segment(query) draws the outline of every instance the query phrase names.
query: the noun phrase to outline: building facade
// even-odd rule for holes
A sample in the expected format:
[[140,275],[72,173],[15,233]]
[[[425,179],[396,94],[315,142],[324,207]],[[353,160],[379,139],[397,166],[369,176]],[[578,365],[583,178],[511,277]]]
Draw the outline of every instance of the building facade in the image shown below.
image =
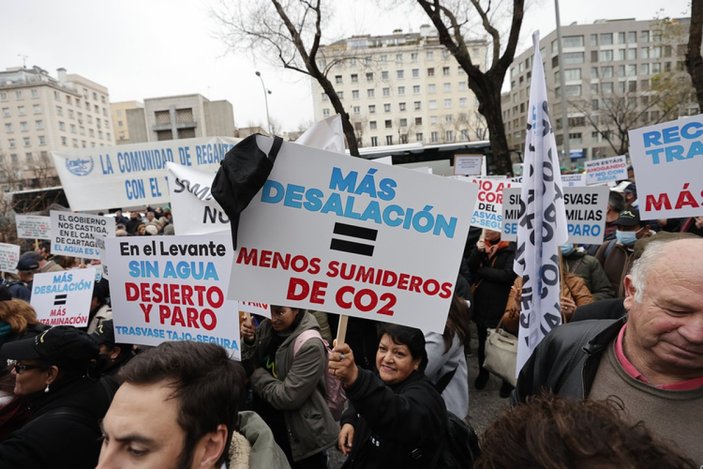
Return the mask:
[[[139,138],[141,142],[144,137],[145,139],[146,131],[142,132],[137,136],[133,135],[130,138],[129,111],[137,110],[137,118],[139,115],[139,110],[143,116],[143,104],[137,101],[127,101],[123,102],[114,102],[110,104],[113,128],[115,132],[115,141],[117,145],[132,143],[131,138]],[[133,124],[132,129],[138,128],[138,126]]]
[[124,111],[124,123],[127,128],[125,141],[118,139],[117,143],[135,143],[212,136],[235,137],[234,117],[232,104],[225,100],[211,101],[199,94],[185,95],[145,99],[143,107],[134,102],[122,103],[113,103],[113,109],[116,116],[119,111]]
[[10,191],[58,185],[58,180],[49,152],[114,145],[114,137],[109,111],[109,94],[107,88],[77,74],[67,74],[65,69],[59,67],[56,79],[38,66],[30,68],[21,67],[9,68],[0,73],[0,183],[6,191]]
[[[563,163],[581,164],[586,159],[625,154],[628,150],[627,130],[672,120],[684,115],[696,115],[699,111],[684,63],[685,48],[688,41],[688,18],[638,21],[633,19],[599,20],[591,24],[562,26],[563,64],[559,63],[557,35],[555,30],[542,38],[540,44],[557,144],[561,151],[565,138],[569,138],[570,156],[561,155]],[[510,148],[522,153],[524,147],[533,53],[531,48],[515,58],[510,70],[510,91],[503,95],[503,115]],[[568,136],[562,124],[561,97],[567,100]],[[560,73],[564,73],[565,90],[562,94]]]
[[[417,33],[403,33],[400,29],[383,36],[354,36],[320,48],[321,68],[331,68],[327,74],[352,121],[360,147],[419,142],[424,143],[447,143],[486,139],[488,134],[484,121],[478,112],[478,101],[468,86],[468,77],[452,55],[440,43],[432,28],[426,25]],[[312,87],[315,120],[318,121],[335,113],[329,99],[317,82],[313,80]],[[485,68],[487,42],[481,41],[466,41],[471,57],[480,68]]]

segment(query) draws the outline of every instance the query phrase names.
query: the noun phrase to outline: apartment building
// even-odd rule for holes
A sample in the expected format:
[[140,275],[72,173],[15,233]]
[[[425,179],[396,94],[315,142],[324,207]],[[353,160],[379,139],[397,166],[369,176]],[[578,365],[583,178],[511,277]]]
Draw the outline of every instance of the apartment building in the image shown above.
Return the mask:
[[[671,20],[636,20],[632,19],[598,20],[590,24],[572,24],[562,27],[563,63],[559,63],[557,35],[555,30],[541,39],[540,44],[557,144],[561,148],[565,138],[569,138],[570,156],[561,155],[564,163],[582,164],[584,158],[599,158],[627,152],[626,130],[700,113],[684,64],[689,18],[680,18]],[[523,151],[532,66],[533,52],[532,47],[515,58],[510,70],[510,91],[503,95],[503,115],[509,144],[513,150]],[[568,136],[564,135],[561,103],[562,95],[567,100]],[[560,73],[564,73],[565,91],[561,92]]]
[[31,68],[16,67],[0,72],[0,183],[5,191],[58,185],[58,180],[49,152],[114,145],[114,136],[108,111],[109,95],[107,88],[77,74],[67,74],[65,69],[59,68],[55,79],[43,68],[36,66]]
[[[117,144],[146,142],[212,136],[235,137],[235,129],[233,109],[232,103],[225,100],[211,101],[199,94],[184,95],[144,99],[143,107],[134,102],[113,103],[114,115],[123,117],[122,124],[126,127],[124,140],[118,139]],[[119,117],[112,117],[117,120],[119,130]]]
[[[405,33],[397,29],[391,35],[375,36],[367,35],[350,37],[320,48],[320,66],[330,68],[328,75],[354,126],[360,147],[364,147],[416,142],[427,143],[447,143],[488,139],[486,126],[478,112],[478,103],[474,94],[468,87],[468,77],[448,51],[440,43],[435,31],[428,25],[424,25],[418,33]],[[329,99],[317,82],[312,82],[315,120],[320,120],[335,113]],[[485,68],[487,44],[484,40],[466,41],[472,58],[481,68]]]

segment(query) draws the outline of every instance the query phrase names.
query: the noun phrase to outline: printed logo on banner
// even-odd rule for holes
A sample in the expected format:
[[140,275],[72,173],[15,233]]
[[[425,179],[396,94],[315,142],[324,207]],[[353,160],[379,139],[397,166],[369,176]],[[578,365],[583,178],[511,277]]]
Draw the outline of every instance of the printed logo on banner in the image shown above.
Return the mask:
[[111,297],[116,338],[118,342],[153,345],[169,340],[189,340],[218,344],[227,350],[233,358],[240,358],[239,335],[239,319],[236,302],[227,300],[224,289],[229,282],[232,253],[231,237],[229,233],[204,236],[163,236],[128,238],[107,238],[106,243],[106,255],[110,273]]
[[52,326],[59,325],[72,325],[78,327],[83,327],[87,325],[92,297],[96,272],[95,267],[88,267],[84,269],[75,269],[68,271],[35,274],[32,286],[31,304],[37,314],[37,319],[44,324]]
[[77,176],[85,176],[89,175],[92,171],[94,166],[94,162],[92,158],[77,158],[75,159],[66,159],[66,167],[68,171]]
[[[401,168],[373,163],[284,142],[272,171],[263,188],[240,215],[238,243],[228,294],[229,298],[240,300],[255,298],[262,302],[308,308],[407,325],[430,331],[443,331],[471,215],[467,208],[475,204],[477,187],[473,184],[435,177]],[[258,136],[257,141],[262,150],[271,146],[271,139]]]

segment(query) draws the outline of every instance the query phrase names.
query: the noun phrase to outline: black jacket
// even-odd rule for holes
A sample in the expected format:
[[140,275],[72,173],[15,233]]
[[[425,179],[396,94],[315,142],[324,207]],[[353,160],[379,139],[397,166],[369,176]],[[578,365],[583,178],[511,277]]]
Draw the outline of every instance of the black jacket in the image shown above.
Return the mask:
[[516,388],[513,394],[513,403],[524,402],[528,396],[537,394],[543,389],[563,397],[584,398],[589,395],[600,361],[609,344],[614,341],[627,318],[622,318],[617,320],[590,320],[567,324],[553,329],[540,343],[522,369],[518,377]]
[[448,420],[445,404],[440,394],[421,372],[413,372],[404,382],[394,385],[387,385],[373,372],[359,368],[359,375],[354,384],[346,389],[349,405],[341,420],[341,424],[350,423],[355,429],[351,453],[342,468],[387,469],[399,468],[406,469],[431,469],[435,466],[446,437]]
[[9,435],[4,441],[0,442],[0,467],[18,469],[68,468],[77,469],[96,467],[101,445],[99,438],[101,433],[97,422],[102,419],[110,404],[107,392],[99,383],[88,378],[79,378],[47,393],[40,392],[28,398],[30,416],[28,421],[18,430]]
[[516,277],[513,268],[515,253],[515,246],[513,242],[506,247],[496,252],[494,260],[489,260],[488,255],[476,249],[472,253],[468,262],[474,283],[479,282],[474,292],[474,317],[477,323],[481,323],[490,328],[496,327],[505,310],[509,293]]

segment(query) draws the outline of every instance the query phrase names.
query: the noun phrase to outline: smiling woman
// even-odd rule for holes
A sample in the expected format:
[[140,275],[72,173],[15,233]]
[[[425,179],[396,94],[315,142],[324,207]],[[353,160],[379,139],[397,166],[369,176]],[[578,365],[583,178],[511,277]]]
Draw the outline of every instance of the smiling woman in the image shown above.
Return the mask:
[[447,412],[441,396],[424,374],[428,359],[425,349],[425,337],[419,329],[387,324],[381,327],[376,358],[377,373],[358,368],[355,363],[353,353],[348,344],[338,344],[330,356],[329,367],[344,384],[350,404],[342,417],[342,427],[338,439],[339,449],[348,456],[343,468],[387,468],[400,467],[406,469],[417,468],[429,469],[436,466],[447,430]]

